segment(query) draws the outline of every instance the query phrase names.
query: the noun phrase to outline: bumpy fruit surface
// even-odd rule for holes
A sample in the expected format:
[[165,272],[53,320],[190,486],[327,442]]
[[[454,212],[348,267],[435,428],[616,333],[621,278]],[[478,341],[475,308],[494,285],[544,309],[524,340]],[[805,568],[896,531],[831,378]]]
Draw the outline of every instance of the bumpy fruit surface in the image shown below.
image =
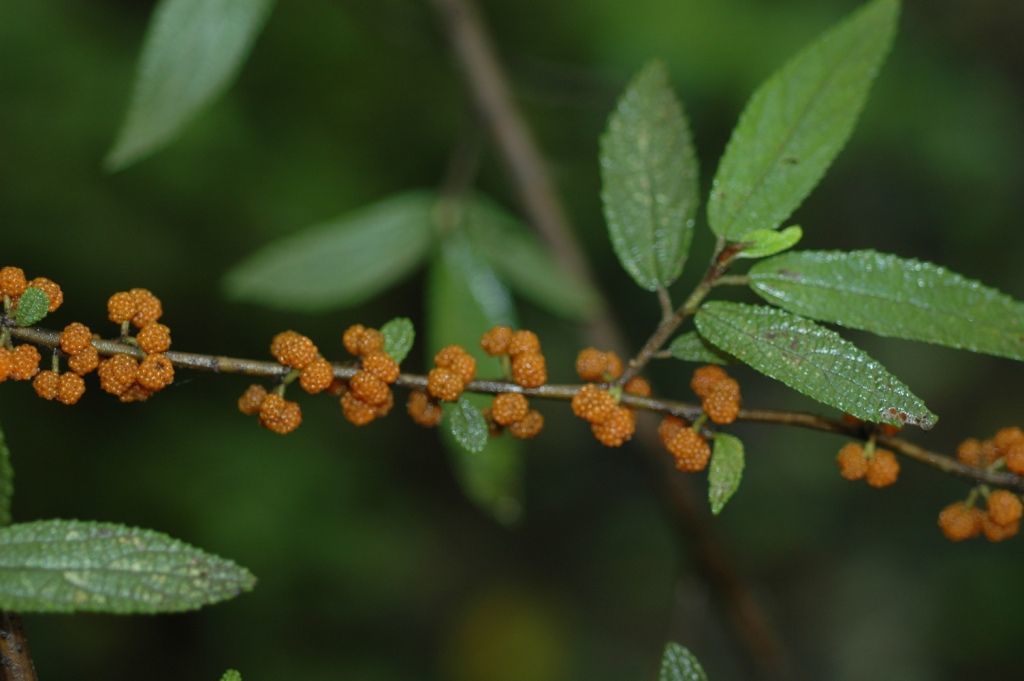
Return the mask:
[[512,329],[507,326],[495,326],[486,332],[481,339],[481,347],[489,356],[500,356],[508,353],[508,347],[513,334]]
[[55,282],[45,277],[37,277],[29,282],[29,286],[43,291],[47,296],[49,303],[47,311],[51,313],[55,311],[63,304],[64,298],[63,292],[60,286]]
[[960,462],[966,465],[977,467],[981,466],[982,460],[982,451],[981,442],[975,438],[968,438],[960,443],[957,448],[957,457]]
[[993,437],[993,443],[1000,451],[1004,456],[1009,447],[1018,442],[1024,441],[1024,432],[1018,426],[1012,426],[1003,428],[997,431]]
[[530,439],[536,437],[542,431],[544,423],[544,418],[538,411],[530,409],[527,413],[521,420],[511,424],[508,428],[508,432],[514,437],[520,439]]
[[1007,469],[1019,475],[1024,475],[1024,442],[1017,442],[1009,447],[1005,458]]
[[713,423],[720,424],[729,424],[734,422],[739,415],[741,397],[739,383],[731,378],[725,378],[712,385],[707,396],[702,399],[702,408]]
[[39,352],[34,346],[27,344],[22,344],[13,348],[8,355],[10,364],[8,372],[8,378],[15,380],[28,380],[34,377],[38,373],[41,356]]
[[42,398],[48,400],[54,400],[57,396],[60,379],[59,375],[55,371],[40,371],[35,377],[32,382],[33,388],[37,395]]
[[988,515],[994,523],[1001,525],[1009,525],[1019,521],[1024,513],[1024,506],[1018,496],[1006,490],[996,490],[990,493],[987,501]]
[[293,431],[301,425],[302,419],[301,409],[297,403],[285,400],[282,396],[275,394],[268,394],[261,405],[259,411],[259,419],[262,426],[277,434],[287,434]]
[[354,425],[359,426],[363,426],[368,424],[377,418],[377,411],[375,407],[364,402],[357,397],[351,392],[345,392],[340,399],[340,404],[345,418]]
[[107,302],[108,317],[113,323],[121,324],[130,321],[136,312],[135,298],[128,292],[117,292],[110,297]]
[[883,449],[876,449],[873,457],[869,460],[866,481],[870,486],[878,488],[889,486],[895,483],[900,471],[900,465],[893,452]]
[[728,378],[728,374],[720,366],[714,365],[705,365],[695,370],[691,379],[690,386],[693,393],[702,399],[708,397],[711,393],[713,386],[719,382]]
[[0,382],[7,381],[11,367],[10,351],[4,348],[0,347]]
[[360,355],[360,343],[362,336],[366,329],[362,324],[355,324],[348,327],[342,334],[342,342],[347,352],[355,356]]
[[68,355],[72,355],[83,351],[92,346],[92,331],[85,325],[78,322],[73,322],[65,327],[60,336],[59,342],[61,350]]
[[393,384],[398,378],[400,374],[400,369],[398,363],[389,355],[385,352],[381,351],[376,351],[365,354],[362,358],[362,368],[386,383]]
[[361,401],[375,407],[385,404],[388,400],[391,391],[387,384],[375,376],[366,371],[359,371],[349,380],[349,387],[352,394]]
[[979,509],[967,506],[964,502],[956,502],[944,508],[938,516],[938,526],[946,538],[954,542],[960,542],[977,536],[981,533],[984,515]]
[[660,422],[658,428],[658,434],[662,444],[668,448],[668,444],[677,431],[681,429],[688,428],[687,424],[681,419],[673,415],[666,415]]
[[0,296],[7,296],[13,298],[21,296],[28,284],[24,272],[21,268],[7,266],[0,269]]
[[667,448],[674,458],[676,468],[683,472],[698,472],[703,470],[707,467],[711,454],[710,446],[703,436],[688,427],[681,428],[672,430],[669,440],[665,443]]
[[56,399],[64,405],[72,405],[77,403],[85,393],[86,388],[84,380],[76,374],[72,373],[64,373],[60,375],[58,391]]
[[1019,532],[1020,520],[1004,525],[998,524],[987,515],[982,517],[982,530],[987,540],[991,542],[1001,542],[1014,536]]
[[604,352],[592,347],[588,347],[580,351],[577,356],[575,364],[575,368],[577,373],[582,380],[590,382],[600,382],[604,381],[604,375],[607,365],[607,358]]
[[507,353],[513,357],[526,353],[540,353],[541,349],[541,345],[538,337],[534,332],[527,330],[519,330],[512,333],[507,346]]
[[527,352],[513,356],[511,365],[513,381],[522,387],[535,388],[544,385],[547,381],[546,361],[543,355],[539,353]]
[[849,480],[859,480],[865,477],[868,471],[868,461],[864,455],[863,446],[859,443],[851,442],[843,446],[840,450],[837,456],[837,462],[842,478]]
[[426,392],[415,390],[410,392],[407,402],[407,412],[412,420],[417,424],[424,427],[436,427],[442,418],[443,412],[439,404],[428,397]]
[[135,305],[135,313],[132,318],[131,321],[134,326],[140,329],[159,320],[163,313],[161,301],[149,290],[141,288],[133,288],[129,292]]
[[262,404],[268,393],[262,385],[251,384],[239,398],[237,403],[240,412],[246,415],[253,415],[258,413]]
[[618,447],[630,440],[635,432],[636,424],[635,413],[631,409],[621,406],[616,406],[608,417],[603,421],[591,424],[592,431],[597,440],[608,447]]
[[427,390],[430,395],[435,398],[444,401],[457,401],[464,388],[464,383],[461,377],[450,369],[437,367],[428,372],[428,379]]
[[571,409],[576,416],[592,423],[599,423],[609,418],[617,406],[615,399],[607,390],[603,390],[596,384],[590,383],[583,386],[573,397],[571,403]]
[[437,367],[448,369],[458,375],[465,384],[475,379],[476,369],[476,359],[463,348],[457,345],[449,345],[435,353],[434,362]]
[[271,340],[271,353],[279,363],[289,367],[301,370],[314,361],[319,355],[316,345],[307,337],[294,331],[286,331],[278,334]]
[[136,340],[139,347],[147,354],[154,354],[163,353],[170,349],[171,345],[171,334],[168,326],[155,322],[146,326],[139,331],[136,336]]
[[529,411],[529,404],[527,399],[523,395],[516,393],[504,393],[496,396],[493,401],[491,408],[491,413],[494,420],[499,426],[508,426],[523,419]]
[[131,355],[117,354],[100,363],[98,370],[100,381],[101,389],[113,395],[120,396],[127,392],[135,383],[138,370],[138,363]]
[[650,397],[652,394],[652,389],[650,384],[644,377],[635,376],[625,383],[623,387],[624,392],[628,394],[640,397]]
[[83,376],[96,370],[99,365],[100,360],[98,351],[92,345],[79,352],[73,354],[67,359],[68,368],[78,375]]
[[330,387],[334,379],[332,364],[323,357],[318,357],[300,372],[299,383],[303,390],[310,394],[317,394],[326,390]]
[[172,362],[163,354],[152,354],[145,357],[138,367],[136,381],[144,388],[153,392],[158,391],[171,384],[174,378],[174,368]]

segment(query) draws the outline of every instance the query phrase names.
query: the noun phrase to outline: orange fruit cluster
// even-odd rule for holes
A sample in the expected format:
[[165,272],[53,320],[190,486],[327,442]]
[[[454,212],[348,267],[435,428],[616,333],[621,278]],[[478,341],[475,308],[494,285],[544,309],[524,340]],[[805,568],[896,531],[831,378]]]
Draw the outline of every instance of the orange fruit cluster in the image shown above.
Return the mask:
[[530,439],[540,434],[544,424],[544,417],[537,411],[530,408],[528,399],[524,395],[517,393],[502,393],[495,396],[491,406],[484,410],[484,415],[492,435],[497,435],[506,429],[514,437],[521,439]]
[[994,465],[1000,462],[1004,462],[1007,469],[1019,475],[1024,475],[1024,432],[1020,427],[1010,426],[999,429],[992,438],[981,440],[974,438],[969,438],[960,443],[957,449],[957,457],[960,462],[970,466],[979,467],[986,467]]
[[996,490],[988,494],[986,511],[966,502],[956,502],[946,507],[938,514],[938,525],[944,536],[951,541],[958,542],[973,538],[983,534],[989,542],[999,542],[1018,534],[1021,518],[1024,513],[1024,505],[1016,494],[1005,490]]
[[708,365],[698,368],[693,374],[690,385],[692,390],[701,400],[703,410],[710,420],[717,424],[728,424],[735,421],[740,411],[741,399],[740,387],[737,381],[729,376],[726,371],[719,366],[713,365]]
[[[144,354],[141,361],[127,354],[117,354],[100,362],[91,341],[92,333],[84,324],[73,323],[64,328],[61,337],[61,347],[69,354],[68,365],[75,373],[83,375],[97,369],[101,389],[118,397],[121,402],[133,402],[144,401],[174,381],[174,365],[164,353],[171,347],[171,333],[169,327],[158,322],[164,313],[160,299],[147,289],[134,288],[130,290],[115,293],[107,301],[108,319],[122,326],[123,339],[136,345]],[[131,325],[139,330],[133,339],[127,334]]]
[[61,287],[53,281],[45,277],[37,277],[31,280],[27,279],[24,271],[20,268],[12,266],[0,267],[0,296],[5,300],[5,307],[16,310],[18,301],[27,288],[34,288],[42,290],[47,296],[49,301],[48,312],[52,313],[62,305],[64,298]]
[[[384,351],[384,338],[379,330],[356,324],[346,329],[341,338],[346,350],[360,358],[360,369],[349,380],[347,386],[339,386],[341,408],[346,419],[355,425],[362,426],[388,414],[394,406],[394,397],[390,387],[398,378],[401,372],[398,363]],[[332,381],[326,381],[328,388]]]
[[506,326],[495,326],[481,337],[481,347],[489,356],[506,356],[510,358],[512,380],[519,385],[528,388],[538,388],[547,382],[546,359],[542,353],[540,341],[534,332],[527,330],[514,330]]
[[449,345],[438,351],[433,358],[435,366],[427,375],[427,392],[437,400],[453,402],[458,400],[464,390],[466,385],[475,378],[476,370],[476,359],[462,347],[458,345]]
[[663,444],[675,460],[676,469],[685,472],[699,472],[706,468],[710,459],[711,451],[709,444],[702,435],[681,419],[675,416],[670,415],[663,418],[658,428],[658,434]]
[[893,452],[887,449],[877,448],[871,453],[866,452],[862,444],[858,442],[851,442],[843,446],[837,455],[837,462],[842,478],[849,480],[856,480],[865,479],[870,486],[878,488],[886,487],[895,483],[898,478],[900,470],[900,465]]

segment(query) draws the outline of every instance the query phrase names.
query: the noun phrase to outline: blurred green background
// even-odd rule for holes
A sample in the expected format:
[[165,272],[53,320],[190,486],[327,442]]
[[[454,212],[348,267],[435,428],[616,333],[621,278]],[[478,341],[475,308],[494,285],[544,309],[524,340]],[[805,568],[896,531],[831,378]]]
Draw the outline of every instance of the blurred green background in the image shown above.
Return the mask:
[[[121,405],[93,389],[75,410],[39,401],[26,385],[3,385],[0,412],[18,474],[15,514],[21,520],[69,516],[154,527],[246,565],[261,579],[255,592],[195,614],[164,617],[28,616],[27,624],[41,679],[215,679],[229,665],[253,679],[631,680],[652,678],[666,638],[695,650],[714,681],[751,677],[740,652],[657,495],[659,486],[634,447],[606,451],[559,405],[545,405],[549,429],[527,448],[526,517],[513,530],[499,527],[462,497],[439,445],[399,415],[362,430],[349,427],[329,400],[306,400],[304,427],[285,439],[264,432],[233,408],[246,380],[195,373],[145,405]],[[237,84],[170,147],[120,174],[106,175],[100,165],[123,116],[151,3],[127,0],[1,2],[0,7],[0,260],[61,282],[68,300],[53,325],[77,319],[103,329],[104,301],[113,290],[145,285],[161,295],[177,349],[262,357],[273,332],[297,327],[340,356],[339,331],[354,321],[377,325],[400,313],[422,322],[422,273],[360,309],[319,316],[285,314],[222,301],[218,282],[227,268],[274,238],[402,190],[437,186],[472,113],[429,5],[409,0],[279,2]],[[745,425],[749,467],[740,493],[714,524],[761,598],[785,646],[793,679],[942,679],[1017,675],[1024,594],[1022,543],[949,545],[934,527],[938,509],[967,492],[963,484],[907,462],[899,485],[881,492],[840,480],[832,462],[839,438]],[[1024,298],[1020,189],[1024,180],[1024,6],[1016,0],[907,1],[897,43],[852,142],[797,217],[809,248],[875,248],[931,260]],[[849,0],[567,0],[548,4],[493,0],[482,4],[511,77],[617,315],[638,345],[656,320],[656,304],[639,293],[613,259],[600,214],[596,140],[618,93],[632,73],[651,56],[664,58],[691,117],[706,184],[749,91],[793,51],[858,4]],[[916,440],[947,452],[961,439],[1021,421],[1021,364],[856,334],[854,338],[922,395],[943,422]],[[520,318],[542,335],[555,380],[569,380],[580,329],[522,303]],[[740,369],[747,404],[808,408],[805,399]],[[488,147],[478,186],[516,209],[505,173]],[[683,397],[689,366],[657,365],[656,390]],[[711,245],[703,232],[693,250],[697,262]]]

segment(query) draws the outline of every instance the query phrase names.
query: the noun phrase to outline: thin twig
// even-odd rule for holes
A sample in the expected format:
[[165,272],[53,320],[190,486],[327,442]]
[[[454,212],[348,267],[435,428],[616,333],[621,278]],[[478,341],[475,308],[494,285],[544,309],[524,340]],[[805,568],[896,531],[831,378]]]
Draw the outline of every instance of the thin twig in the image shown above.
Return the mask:
[[37,677],[31,656],[29,646],[20,616],[14,613],[0,611],[0,681],[37,681]]

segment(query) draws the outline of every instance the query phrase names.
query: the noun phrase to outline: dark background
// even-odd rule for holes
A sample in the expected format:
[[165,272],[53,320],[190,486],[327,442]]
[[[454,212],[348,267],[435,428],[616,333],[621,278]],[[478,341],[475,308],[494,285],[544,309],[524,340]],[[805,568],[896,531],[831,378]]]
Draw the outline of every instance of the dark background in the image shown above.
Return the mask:
[[[93,388],[74,410],[36,400],[26,385],[1,386],[0,415],[15,457],[18,519],[77,517],[154,527],[247,565],[261,580],[253,593],[195,614],[163,617],[39,616],[26,619],[42,679],[214,679],[230,665],[250,679],[634,680],[652,678],[664,640],[677,639],[698,653],[714,681],[748,677],[738,648],[697,575],[687,541],[675,534],[637,448],[603,450],[561,404],[545,406],[550,428],[527,449],[526,516],[518,528],[503,529],[470,505],[459,492],[440,447],[400,415],[357,432],[327,400],[306,400],[304,427],[285,439],[264,432],[233,408],[245,379],[193,374],[147,404],[122,406]],[[218,282],[230,265],[274,238],[398,191],[439,185],[454,145],[473,117],[429,6],[408,0],[279,2],[236,86],[161,153],[116,175],[100,167],[123,115],[151,2],[0,1],[0,260],[61,282],[68,300],[52,325],[78,319],[104,330],[104,299],[115,290],[144,285],[161,295],[177,349],[260,357],[276,330],[297,327],[340,356],[339,331],[356,320],[376,325],[399,313],[422,321],[421,274],[360,309],[319,316],[291,315],[223,301]],[[734,429],[746,439],[749,466],[741,491],[714,525],[759,593],[786,648],[796,679],[918,679],[1009,678],[1019,673],[1023,543],[950,545],[934,527],[939,508],[967,493],[966,485],[908,462],[898,485],[881,492],[840,480],[833,465],[836,437],[754,426]],[[1024,298],[1020,196],[1024,171],[1024,6],[1016,0],[919,0],[906,5],[896,46],[848,149],[797,215],[808,248],[866,248],[929,259]],[[483,4],[513,83],[619,318],[639,345],[657,314],[613,260],[600,215],[596,141],[615,98],[631,74],[651,56],[666,60],[695,130],[705,187],[746,97],[781,61],[857,4],[846,0],[569,0],[528,3],[500,0]],[[856,340],[924,396],[943,422],[916,440],[947,452],[962,438],[1021,421],[1021,364],[854,334]],[[522,303],[521,318],[540,332],[550,357],[570,358],[582,341],[577,327]],[[745,370],[738,370],[748,405],[808,407],[806,400]],[[503,169],[487,148],[478,185],[511,208],[517,208]],[[658,391],[684,397],[688,366],[657,366]],[[701,224],[694,260],[705,258],[710,242]],[[571,368],[553,362],[552,380],[569,380]]]

